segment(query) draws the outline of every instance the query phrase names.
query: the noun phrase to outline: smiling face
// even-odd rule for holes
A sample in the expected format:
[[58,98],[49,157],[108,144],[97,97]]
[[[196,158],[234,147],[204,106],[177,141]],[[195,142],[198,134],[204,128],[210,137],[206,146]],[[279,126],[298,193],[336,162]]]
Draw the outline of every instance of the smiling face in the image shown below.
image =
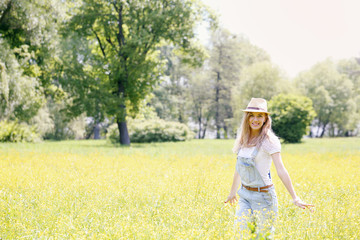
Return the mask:
[[259,132],[264,124],[267,118],[266,115],[266,113],[256,112],[250,112],[249,115],[249,125],[252,132]]

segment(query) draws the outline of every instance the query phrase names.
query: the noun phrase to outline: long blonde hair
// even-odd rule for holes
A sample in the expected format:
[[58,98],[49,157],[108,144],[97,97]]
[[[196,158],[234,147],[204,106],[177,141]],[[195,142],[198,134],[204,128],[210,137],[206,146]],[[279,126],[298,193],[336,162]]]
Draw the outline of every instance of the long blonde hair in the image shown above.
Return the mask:
[[268,137],[269,141],[271,136],[275,136],[271,128],[271,121],[272,123],[271,117],[267,114],[265,112],[266,119],[261,129],[260,133],[256,138],[250,139],[250,134],[251,130],[249,124],[250,112],[245,112],[245,113],[242,120],[240,128],[239,128],[237,133],[237,137],[235,141],[233,149],[232,149],[234,153],[238,153],[239,149],[245,147],[251,147],[255,146],[259,148],[264,140]]

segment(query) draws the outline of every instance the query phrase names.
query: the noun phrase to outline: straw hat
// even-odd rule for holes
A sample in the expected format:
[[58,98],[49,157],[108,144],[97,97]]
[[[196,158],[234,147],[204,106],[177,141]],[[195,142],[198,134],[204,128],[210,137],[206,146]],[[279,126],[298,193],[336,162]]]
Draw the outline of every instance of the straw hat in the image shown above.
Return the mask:
[[244,111],[243,109],[242,111],[247,112],[261,112],[269,114],[271,113],[267,112],[267,101],[265,99],[261,98],[252,98],[247,107]]

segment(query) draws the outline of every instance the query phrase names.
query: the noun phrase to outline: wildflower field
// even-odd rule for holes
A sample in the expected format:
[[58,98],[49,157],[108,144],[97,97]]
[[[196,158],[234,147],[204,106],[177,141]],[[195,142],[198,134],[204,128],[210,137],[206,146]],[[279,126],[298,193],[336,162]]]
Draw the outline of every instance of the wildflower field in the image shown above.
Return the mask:
[[[231,151],[233,140],[195,140],[179,143],[134,144],[130,147],[117,147],[102,141],[74,141],[12,144],[6,143],[0,144],[0,239],[234,239],[233,224],[235,208],[224,203],[231,187],[236,158]],[[272,168],[272,173],[279,201],[279,215],[276,225],[275,239],[360,239],[360,138],[339,138],[335,139],[307,139],[301,144],[282,144],[282,157],[291,177],[298,195],[305,201],[317,205],[314,213],[300,209],[292,204],[290,196]]]

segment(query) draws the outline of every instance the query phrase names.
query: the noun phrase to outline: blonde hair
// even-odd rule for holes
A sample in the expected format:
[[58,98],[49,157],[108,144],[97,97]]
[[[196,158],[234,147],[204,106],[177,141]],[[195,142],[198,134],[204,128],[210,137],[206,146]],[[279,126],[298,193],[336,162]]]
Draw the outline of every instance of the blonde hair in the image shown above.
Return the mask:
[[235,141],[233,149],[232,149],[234,153],[238,153],[239,149],[245,147],[251,147],[255,146],[259,148],[266,137],[270,140],[272,136],[275,136],[271,128],[271,123],[272,121],[270,116],[266,113],[264,113],[266,117],[266,119],[261,129],[260,134],[256,137],[250,140],[250,133],[251,131],[249,123],[250,112],[245,112],[245,113],[242,120],[240,128],[239,128],[237,133],[237,137]]

